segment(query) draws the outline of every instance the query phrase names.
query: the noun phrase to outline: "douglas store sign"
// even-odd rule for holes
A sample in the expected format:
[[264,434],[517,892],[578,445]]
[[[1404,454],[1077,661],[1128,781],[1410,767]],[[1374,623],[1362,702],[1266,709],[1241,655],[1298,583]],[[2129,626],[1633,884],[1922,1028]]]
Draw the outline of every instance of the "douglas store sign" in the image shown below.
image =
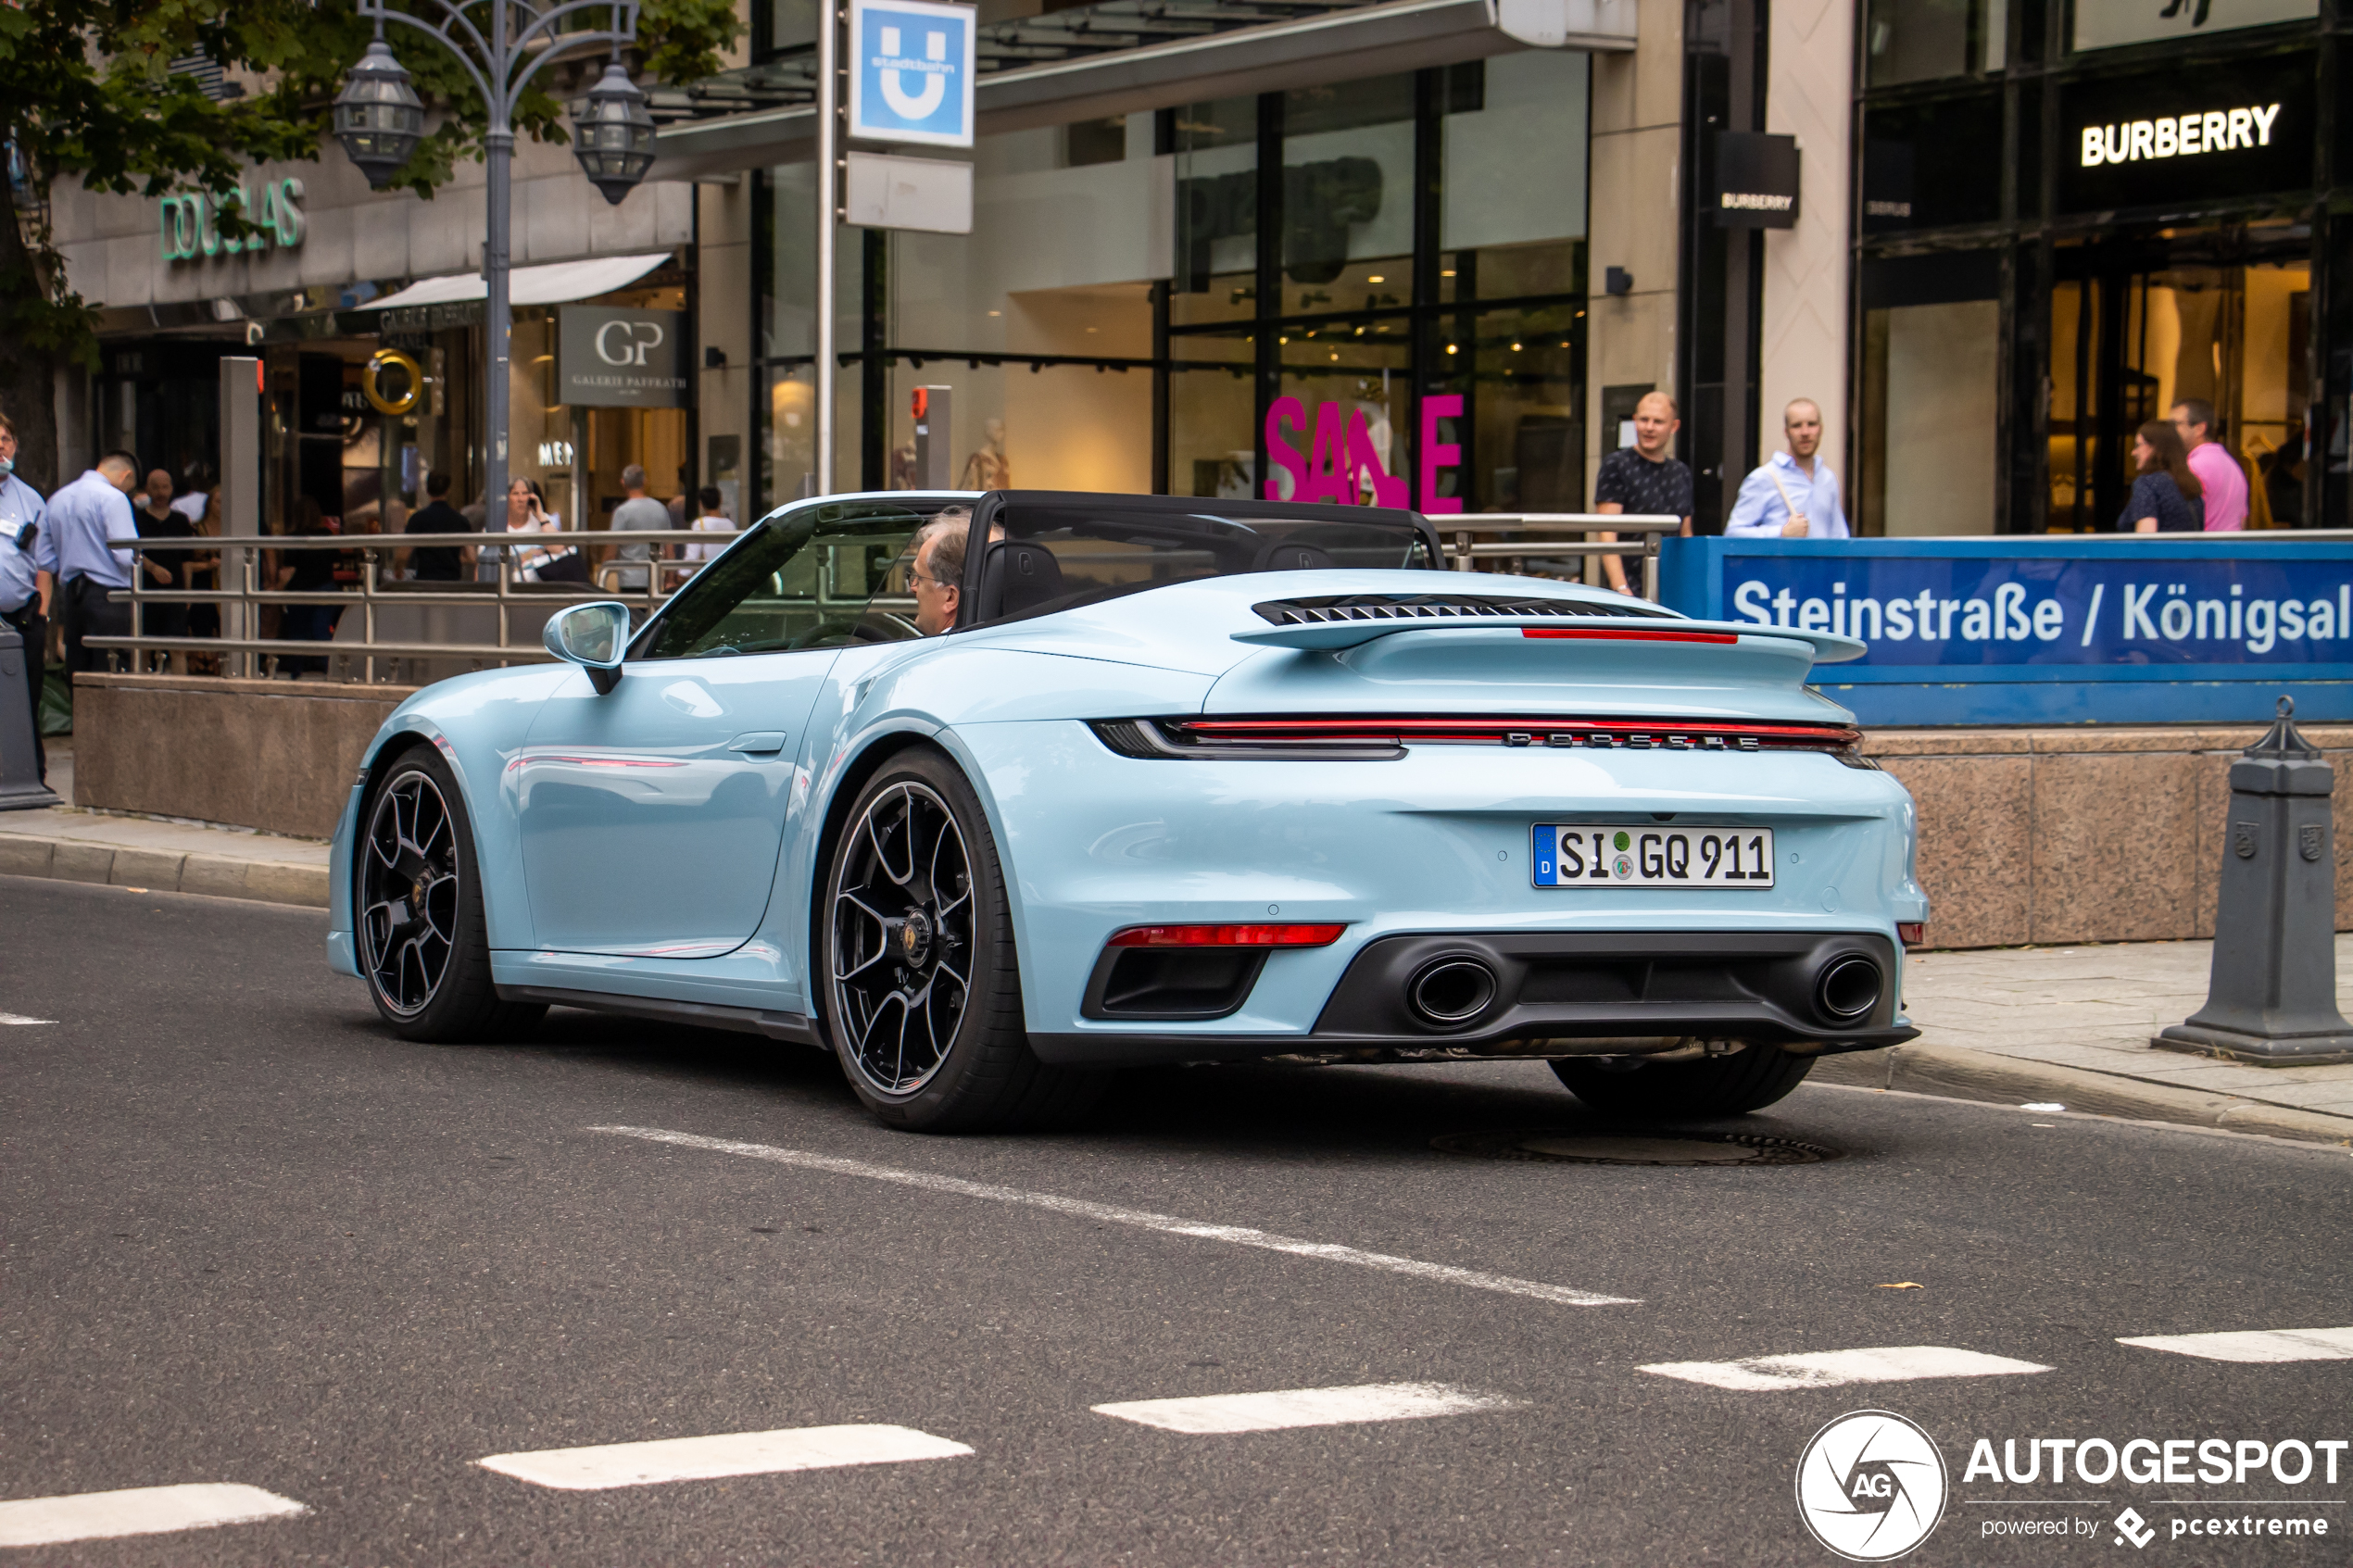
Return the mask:
[[2224,539],[2204,542],[2149,540],[2006,539],[1991,549],[1967,540],[1857,540],[1824,546],[1803,541],[1721,539],[1669,541],[1663,596],[1672,607],[1701,617],[1846,634],[1866,644],[1861,659],[1816,669],[1815,683],[1869,724],[2257,720],[2282,690],[2297,693],[2298,712],[2332,719],[2353,717],[2353,546]]
[[2309,56],[2233,68],[2080,82],[2063,91],[2061,112],[2064,137],[2059,182],[2059,207],[2070,213],[2159,207],[2306,190],[2312,179],[2314,73]]

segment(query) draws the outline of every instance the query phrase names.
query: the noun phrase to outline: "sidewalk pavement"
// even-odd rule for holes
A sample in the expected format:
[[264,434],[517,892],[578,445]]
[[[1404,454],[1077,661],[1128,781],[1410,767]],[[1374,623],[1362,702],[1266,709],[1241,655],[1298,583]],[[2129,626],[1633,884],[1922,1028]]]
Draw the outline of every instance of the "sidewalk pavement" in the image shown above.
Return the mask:
[[[2271,1069],[2150,1048],[2153,1033],[2195,1012],[2206,999],[2211,943],[2183,942],[1916,953],[1906,960],[1906,1007],[1923,1036],[1912,1046],[1818,1060],[1809,1082],[2020,1105],[2061,1105],[2066,1111],[2212,1127],[2353,1147],[2353,1065]],[[322,842],[61,808],[0,813],[0,873],[321,907],[327,905],[327,846]],[[2341,1007],[2353,1008],[2353,934],[2336,937]]]
[[[1809,1080],[2017,1104],[2058,1103],[2070,1110],[2226,1128],[2353,1147],[2353,1065],[2271,1068],[2151,1048],[2150,1036],[2202,1008],[2208,992],[2212,943],[2194,941],[1917,953],[1907,956],[1904,1005],[1923,1037],[1909,1047],[1821,1060]],[[2353,1003],[2353,934],[2335,937],[2340,1010]]]

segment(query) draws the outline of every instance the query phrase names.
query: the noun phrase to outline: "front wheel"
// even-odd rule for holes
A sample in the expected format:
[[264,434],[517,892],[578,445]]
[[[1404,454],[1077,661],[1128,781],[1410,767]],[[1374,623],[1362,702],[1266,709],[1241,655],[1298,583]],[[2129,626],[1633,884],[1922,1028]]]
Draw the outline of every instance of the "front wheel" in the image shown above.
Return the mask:
[[889,762],[862,791],[832,851],[822,942],[826,1027],[849,1082],[873,1115],[889,1125],[914,1131],[982,1131],[1046,1124],[1079,1114],[1099,1097],[1107,1075],[1048,1067],[1027,1045],[1009,907],[996,849],[975,794],[959,770],[943,756],[919,750]]
[[454,776],[430,747],[406,753],[384,774],[363,809],[354,890],[359,960],[379,1016],[405,1039],[435,1043],[499,1039],[524,1031],[545,1013],[545,1005],[502,1002],[493,985],[473,840]]
[[1551,1063],[1558,1079],[1589,1108],[1603,1114],[1648,1121],[1703,1120],[1743,1114],[1771,1105],[1793,1091],[1807,1074],[1816,1058],[1792,1055],[1773,1046],[1753,1045],[1730,1056],[1615,1070],[1590,1059],[1556,1059]]

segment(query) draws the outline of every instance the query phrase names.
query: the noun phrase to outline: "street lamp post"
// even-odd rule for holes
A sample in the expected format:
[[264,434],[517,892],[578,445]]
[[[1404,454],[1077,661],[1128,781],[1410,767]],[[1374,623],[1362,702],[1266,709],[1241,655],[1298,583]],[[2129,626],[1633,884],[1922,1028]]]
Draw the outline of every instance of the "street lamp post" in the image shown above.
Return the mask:
[[[485,108],[486,214],[483,268],[485,285],[485,533],[505,531],[509,459],[510,335],[510,174],[513,109],[535,74],[551,61],[607,46],[613,56],[601,79],[573,110],[574,151],[587,176],[610,203],[618,206],[651,164],[654,130],[645,98],[620,62],[621,50],[635,41],[638,0],[489,0],[486,32],[474,17],[483,0],[411,0],[424,15],[396,9],[390,0],[359,0],[358,14],[375,22],[377,34],[335,100],[334,133],[374,188],[382,189],[408,158],[422,134],[422,105],[382,36],[385,20],[399,21],[433,35],[459,61],[474,82]],[[566,31],[566,23],[594,11],[607,15],[609,27]]]

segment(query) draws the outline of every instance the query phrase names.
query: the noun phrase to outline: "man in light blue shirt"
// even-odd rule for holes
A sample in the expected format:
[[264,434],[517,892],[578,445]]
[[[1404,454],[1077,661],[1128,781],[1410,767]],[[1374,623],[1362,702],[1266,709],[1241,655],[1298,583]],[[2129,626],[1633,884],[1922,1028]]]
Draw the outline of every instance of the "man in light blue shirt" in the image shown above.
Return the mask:
[[12,423],[0,413],[0,619],[19,634],[34,734],[33,743],[40,777],[45,784],[45,750],[39,734],[40,702],[44,677],[48,613],[54,589],[57,562],[54,539],[46,526],[45,506],[38,492],[13,472],[18,443]]
[[130,587],[132,552],[114,547],[114,541],[136,539],[137,533],[128,495],[138,483],[138,465],[131,455],[115,450],[102,458],[97,467],[58,491],[48,503],[49,526],[54,532],[64,599],[64,620],[68,669],[74,673],[101,668],[104,655],[83,648],[82,638],[91,635],[130,635],[132,607],[109,603],[108,593]]
[[1819,408],[1809,399],[1793,400],[1783,413],[1787,446],[1746,477],[1724,528],[1726,536],[1846,538],[1852,534],[1843,512],[1837,478],[1817,454],[1824,430]]

